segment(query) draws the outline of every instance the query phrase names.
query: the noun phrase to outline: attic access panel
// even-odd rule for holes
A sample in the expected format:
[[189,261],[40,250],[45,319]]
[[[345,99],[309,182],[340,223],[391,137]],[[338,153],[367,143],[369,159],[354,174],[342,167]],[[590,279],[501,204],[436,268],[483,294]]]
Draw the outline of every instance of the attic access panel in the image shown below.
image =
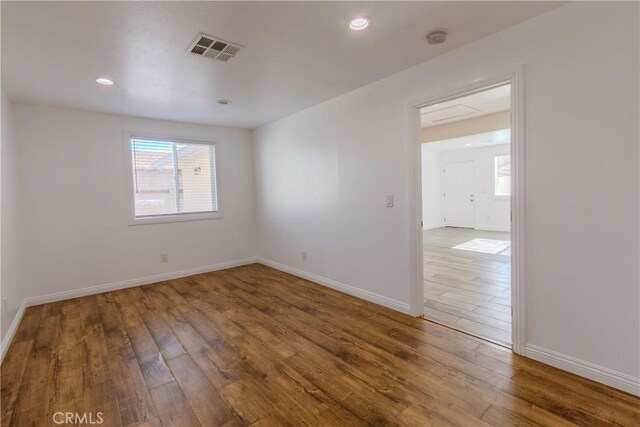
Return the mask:
[[436,110],[422,113],[421,117],[423,122],[425,122],[432,124],[437,124],[441,122],[446,122],[470,115],[478,113],[478,110],[462,104],[456,104],[458,105],[449,106]]

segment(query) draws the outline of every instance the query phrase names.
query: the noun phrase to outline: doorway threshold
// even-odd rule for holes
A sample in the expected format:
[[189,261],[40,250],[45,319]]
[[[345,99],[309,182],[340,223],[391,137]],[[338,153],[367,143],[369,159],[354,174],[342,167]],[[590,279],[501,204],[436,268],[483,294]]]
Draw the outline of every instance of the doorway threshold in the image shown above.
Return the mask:
[[426,321],[431,322],[462,333],[469,336],[491,343],[512,351],[512,345],[507,344],[507,343],[492,339],[491,338],[472,333],[466,330],[461,329],[439,321],[427,318],[423,315],[421,318]]

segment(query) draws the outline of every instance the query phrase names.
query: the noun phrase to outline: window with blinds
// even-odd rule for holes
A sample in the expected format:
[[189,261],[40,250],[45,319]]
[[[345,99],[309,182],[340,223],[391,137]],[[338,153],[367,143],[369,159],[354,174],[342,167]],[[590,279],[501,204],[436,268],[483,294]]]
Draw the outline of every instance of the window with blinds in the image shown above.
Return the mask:
[[215,147],[213,143],[188,142],[139,138],[131,137],[130,142],[132,161],[134,203],[135,219],[213,213],[218,213],[215,162]]
[[510,196],[511,190],[511,166],[510,155],[499,155],[495,156],[494,173],[494,196]]

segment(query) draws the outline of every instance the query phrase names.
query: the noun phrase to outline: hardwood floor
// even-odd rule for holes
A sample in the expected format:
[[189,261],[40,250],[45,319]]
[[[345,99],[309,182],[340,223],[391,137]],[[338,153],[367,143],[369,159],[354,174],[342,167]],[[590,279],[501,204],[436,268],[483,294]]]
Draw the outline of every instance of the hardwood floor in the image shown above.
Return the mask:
[[491,254],[454,249],[452,247],[477,238],[501,240],[510,240],[509,233],[448,227],[423,231],[424,259],[424,276],[425,318],[509,347],[511,346],[510,256],[506,254],[508,250],[497,254]]
[[28,308],[2,366],[1,408],[2,426],[51,425],[54,412],[102,413],[105,426],[211,426],[254,425],[258,426],[437,425],[509,425],[582,426],[611,425],[637,426],[640,422],[640,398],[515,355],[501,347],[421,319],[410,317],[261,265],[255,264],[201,275]]

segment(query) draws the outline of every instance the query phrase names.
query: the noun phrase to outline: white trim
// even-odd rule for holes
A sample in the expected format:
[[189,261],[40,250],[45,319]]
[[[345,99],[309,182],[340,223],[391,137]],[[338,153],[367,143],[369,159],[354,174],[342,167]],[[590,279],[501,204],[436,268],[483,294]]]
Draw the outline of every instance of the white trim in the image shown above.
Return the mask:
[[258,257],[257,262],[272,268],[303,278],[350,295],[406,314],[410,314],[410,309],[409,304],[393,299],[368,291],[330,279],[287,266],[264,258]]
[[210,272],[249,264],[257,262],[256,258],[248,258],[239,260],[226,262],[172,272],[158,274],[139,278],[93,286],[50,294],[41,296],[26,298],[25,303],[27,307],[37,305],[80,297],[148,284]]
[[161,215],[142,217],[135,217],[134,219],[130,219],[129,225],[140,225],[161,223],[165,223],[187,221],[194,221],[212,219],[223,219],[222,215],[218,212],[204,212],[200,213],[185,213],[165,215]]
[[506,232],[510,232],[510,228],[508,227],[503,227],[487,225],[486,225],[475,226],[475,230],[484,231],[489,231]]
[[524,69],[522,68],[513,73],[510,77],[511,85],[511,140],[510,144],[511,166],[511,196],[510,201],[512,214],[510,231],[511,243],[511,263],[512,335],[513,351],[518,354],[524,354],[526,343],[526,299],[525,266],[526,259],[525,250],[525,167],[525,113],[524,109],[525,101],[524,84],[523,79]]
[[443,222],[438,222],[440,223],[435,223],[424,225],[423,223],[423,231],[425,231],[438,228],[442,228],[445,226]]
[[410,284],[411,314],[415,316],[424,315],[423,294],[424,290],[423,275],[423,239],[421,223],[422,219],[421,156],[419,107],[450,100],[505,84],[511,84],[511,124],[512,188],[511,207],[512,217],[511,230],[512,252],[512,348],[515,353],[524,355],[526,339],[526,320],[525,249],[525,187],[524,154],[525,150],[524,115],[524,86],[522,81],[524,71],[522,67],[505,74],[481,80],[476,80],[467,86],[424,99],[414,101],[407,103],[407,148],[409,167],[409,218],[411,241],[409,266],[413,280]]
[[407,140],[407,149],[409,169],[409,220],[410,244],[409,271],[412,272],[410,286],[410,314],[417,317],[424,315],[424,295],[423,248],[423,233],[420,225],[423,221],[422,202],[422,151],[420,107],[423,103],[413,102],[407,104],[408,123]]
[[4,358],[6,353],[13,339],[19,325],[24,315],[26,307],[91,295],[164,281],[179,278],[250,264],[257,262],[257,258],[246,258],[240,260],[225,262],[173,272],[165,273],[133,279],[88,287],[40,296],[25,298],[0,344],[0,363]]
[[12,321],[10,326],[4,336],[0,345],[0,363],[3,361],[8,349],[10,346],[17,331],[19,325],[24,315],[27,306],[24,300],[16,313]]
[[530,358],[555,367],[578,375],[615,388],[635,395],[640,397],[640,379],[623,373],[569,356],[531,344],[526,344],[526,356]]

